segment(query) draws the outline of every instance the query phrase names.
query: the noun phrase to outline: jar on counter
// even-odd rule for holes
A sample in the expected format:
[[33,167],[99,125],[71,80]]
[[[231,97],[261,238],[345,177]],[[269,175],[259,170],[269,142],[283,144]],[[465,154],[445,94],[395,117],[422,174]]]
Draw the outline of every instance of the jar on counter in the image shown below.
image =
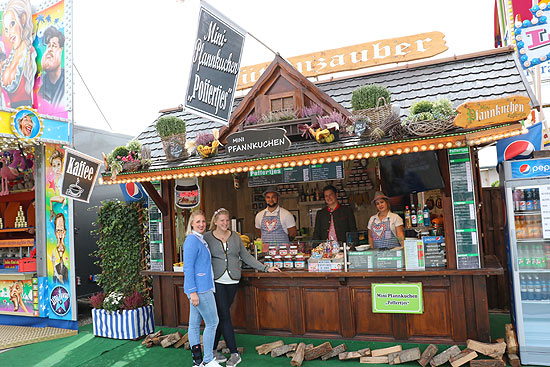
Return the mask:
[[269,267],[273,267],[274,265],[273,259],[272,256],[266,255],[264,258],[264,265],[268,266]]
[[293,259],[291,255],[286,255],[284,258],[283,268],[290,269],[294,268],[294,263]]
[[305,269],[305,260],[303,255],[298,255],[295,257],[294,266],[297,269]]
[[279,255],[283,256],[287,256],[289,253],[289,251],[287,247],[286,246],[282,246],[278,249]]
[[291,245],[289,251],[289,255],[290,255],[294,256],[298,254],[298,247],[295,245]]
[[270,256],[274,256],[278,254],[277,250],[277,246],[275,245],[270,245],[268,249],[268,253]]
[[273,266],[280,268],[283,268],[283,261],[281,256],[279,255],[275,255],[273,258]]

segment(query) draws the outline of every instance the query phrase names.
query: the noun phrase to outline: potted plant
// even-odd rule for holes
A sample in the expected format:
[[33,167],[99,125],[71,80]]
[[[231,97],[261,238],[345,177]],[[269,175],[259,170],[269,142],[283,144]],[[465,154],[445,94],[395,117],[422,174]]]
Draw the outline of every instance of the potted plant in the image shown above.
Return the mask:
[[358,88],[352,92],[351,105],[356,119],[366,119],[371,130],[377,127],[383,122],[390,117],[392,111],[391,104],[391,95],[388,89],[382,85],[374,84],[369,84]]
[[166,160],[171,161],[182,159],[188,157],[188,153],[185,148],[186,136],[186,125],[183,120],[175,116],[162,116],[157,121],[155,127],[162,141],[164,151],[165,151]]
[[210,158],[216,156],[218,153],[218,148],[220,144],[219,139],[219,129],[213,129],[212,133],[202,132],[198,134],[194,142],[186,144],[187,149],[190,150],[194,147],[196,147],[197,153],[203,158]]
[[136,140],[132,140],[125,146],[116,147],[113,151],[106,156],[103,153],[106,170],[110,170],[113,179],[121,172],[133,172],[143,168],[146,169],[150,164],[150,152],[149,148],[144,147]]
[[93,233],[100,236],[97,242],[98,248],[92,255],[99,259],[94,263],[102,269],[96,280],[104,291],[91,297],[93,327],[94,335],[118,339],[135,339],[154,331],[153,307],[149,293],[150,289],[147,277],[141,275],[141,271],[146,270],[147,234],[146,230],[147,212],[139,202],[125,203],[116,200],[104,202],[98,211],[98,218],[95,224],[100,227]]
[[418,101],[412,104],[409,116],[403,121],[402,125],[410,134],[420,136],[427,136],[442,133],[455,127],[453,123],[456,113],[450,100],[442,98],[434,102],[427,100]]
[[310,125],[305,124],[298,126],[308,138],[315,138],[316,141],[320,143],[330,143],[339,140],[340,134],[351,126],[350,122],[345,118],[347,117],[336,111],[334,111],[329,114],[322,116],[318,116],[316,121]]

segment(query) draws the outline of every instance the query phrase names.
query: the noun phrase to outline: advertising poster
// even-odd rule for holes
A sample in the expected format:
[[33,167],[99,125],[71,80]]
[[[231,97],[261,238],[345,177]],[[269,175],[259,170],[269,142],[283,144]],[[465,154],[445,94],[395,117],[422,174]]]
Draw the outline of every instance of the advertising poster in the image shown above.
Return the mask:
[[50,308],[48,314],[49,318],[72,320],[75,311],[71,305],[74,294],[75,285],[71,283],[72,279],[71,272],[75,270],[70,267],[74,262],[72,258],[71,230],[72,224],[69,199],[61,195],[61,188],[65,150],[60,146],[52,144],[45,144],[46,188],[46,215],[47,271],[48,278],[47,285],[49,296]]
[[0,314],[13,314],[21,316],[34,316],[34,305],[33,288],[32,279],[26,280],[0,280]]
[[72,103],[72,96],[70,92],[72,76],[71,68],[66,66],[71,65],[72,43],[70,38],[65,35],[70,34],[71,26],[71,1],[49,1],[35,2],[31,5],[30,0],[12,0],[5,2],[0,12],[2,24],[0,39],[0,109],[7,111],[25,106],[36,110],[39,115],[56,119],[68,119]]

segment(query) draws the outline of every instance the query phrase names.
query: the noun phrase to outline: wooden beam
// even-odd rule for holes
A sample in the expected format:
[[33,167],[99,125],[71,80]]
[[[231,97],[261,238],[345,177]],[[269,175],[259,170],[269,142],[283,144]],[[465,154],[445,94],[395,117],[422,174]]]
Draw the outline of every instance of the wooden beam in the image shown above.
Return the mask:
[[143,187],[149,196],[155,203],[163,215],[167,215],[168,213],[167,203],[164,202],[162,197],[160,196],[155,188],[151,182],[146,181],[142,182],[141,181],[142,188]]

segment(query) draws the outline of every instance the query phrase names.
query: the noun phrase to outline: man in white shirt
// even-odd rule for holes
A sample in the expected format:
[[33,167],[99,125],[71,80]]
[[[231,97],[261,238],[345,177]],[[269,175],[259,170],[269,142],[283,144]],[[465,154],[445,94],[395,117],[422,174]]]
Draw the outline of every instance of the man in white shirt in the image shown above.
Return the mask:
[[263,251],[267,251],[268,245],[287,246],[292,239],[296,236],[297,230],[295,220],[292,214],[287,210],[279,206],[278,202],[279,198],[279,193],[276,187],[269,186],[263,194],[267,204],[267,208],[259,212],[255,218],[256,236],[262,238],[263,246]]

